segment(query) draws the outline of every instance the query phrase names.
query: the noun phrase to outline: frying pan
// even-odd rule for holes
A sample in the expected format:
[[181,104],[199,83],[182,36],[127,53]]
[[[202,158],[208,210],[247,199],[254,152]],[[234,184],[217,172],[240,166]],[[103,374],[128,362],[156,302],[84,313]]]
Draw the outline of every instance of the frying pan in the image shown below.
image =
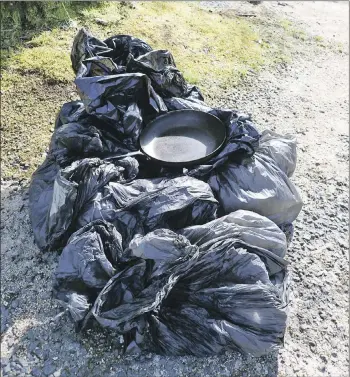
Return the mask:
[[201,163],[208,160],[217,154],[223,146],[226,139],[226,127],[216,116],[203,112],[195,110],[186,109],[182,110],[172,111],[158,117],[149,123],[142,131],[139,138],[139,151],[133,152],[123,155],[114,156],[106,158],[105,160],[120,159],[131,156],[144,155],[150,160],[165,166],[184,167]]

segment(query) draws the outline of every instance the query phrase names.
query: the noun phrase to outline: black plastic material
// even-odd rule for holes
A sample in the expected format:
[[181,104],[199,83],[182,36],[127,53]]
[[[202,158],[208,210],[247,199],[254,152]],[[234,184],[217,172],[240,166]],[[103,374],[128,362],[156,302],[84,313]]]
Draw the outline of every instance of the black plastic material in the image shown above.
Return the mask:
[[[198,88],[187,84],[169,51],[153,49],[141,39],[119,34],[102,42],[81,29],[74,40],[71,57],[81,100],[64,104],[58,116],[46,160],[33,175],[30,190],[30,215],[36,243],[42,251],[62,250],[54,280],[54,295],[69,311],[78,331],[99,324],[124,336],[127,352],[146,348],[162,354],[173,355],[191,354],[201,356],[219,353],[226,349],[233,349],[257,356],[270,352],[283,344],[289,298],[289,284],[287,264],[284,257],[293,232],[292,222],[301,210],[301,199],[290,179],[296,164],[296,142],[291,136],[283,136],[267,131],[260,134],[248,116],[234,110],[212,108],[206,105]],[[108,157],[138,151],[140,135],[147,124],[155,124],[171,111],[188,109],[218,118],[225,128],[226,137],[221,149],[213,149],[208,161],[181,169],[153,163],[145,154],[108,161]]]
[[288,297],[288,275],[284,258],[287,248],[285,235],[273,222],[253,212],[238,211],[204,225],[188,227],[176,233],[170,230],[160,229],[143,236],[137,235],[124,250],[120,236],[114,228],[103,222],[92,223],[74,234],[63,251],[55,276],[55,295],[67,306],[78,329],[90,326],[96,321],[101,325],[126,335],[135,330],[138,335],[132,347],[144,345],[145,339],[149,339],[153,350],[162,354],[182,355],[187,354],[202,356],[219,352],[228,347],[259,356],[272,350],[281,345],[286,324]]

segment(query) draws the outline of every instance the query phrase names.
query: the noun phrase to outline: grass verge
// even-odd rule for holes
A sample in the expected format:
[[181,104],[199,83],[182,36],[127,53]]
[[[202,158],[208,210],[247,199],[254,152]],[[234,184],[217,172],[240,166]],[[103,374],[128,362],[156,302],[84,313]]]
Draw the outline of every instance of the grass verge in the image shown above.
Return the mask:
[[70,46],[79,27],[86,27],[95,35],[102,39],[115,34],[130,34],[145,40],[155,49],[169,49],[173,54],[177,65],[189,82],[199,85],[205,95],[211,96],[223,89],[237,85],[247,72],[288,60],[288,46],[280,44],[280,38],[286,30],[281,26],[281,33],[277,38],[272,35],[267,43],[261,35],[261,30],[252,20],[235,17],[228,17],[201,9],[194,2],[154,2],[149,1],[132,3],[108,2],[91,4],[85,7],[64,7],[64,13],[67,17],[64,23],[56,23],[49,30],[41,31],[14,49],[2,50],[2,112],[1,117],[2,179],[13,179],[28,178],[42,161],[51,136],[55,116],[61,105],[74,97],[73,76],[70,60]]

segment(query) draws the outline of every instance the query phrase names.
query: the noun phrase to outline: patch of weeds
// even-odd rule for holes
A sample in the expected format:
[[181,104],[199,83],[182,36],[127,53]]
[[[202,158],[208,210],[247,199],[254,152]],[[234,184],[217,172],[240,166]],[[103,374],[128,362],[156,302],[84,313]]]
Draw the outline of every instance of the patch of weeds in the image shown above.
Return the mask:
[[7,86],[6,90],[2,95],[1,105],[2,109],[1,114],[1,165],[2,179],[12,179],[29,178],[38,165],[43,162],[44,158],[43,154],[48,147],[54,125],[56,115],[63,103],[70,100],[70,94],[74,89],[72,84],[68,85],[57,84],[49,86],[39,77],[35,75],[22,75],[18,73],[14,73],[9,75],[6,79]]
[[303,30],[297,29],[292,29],[291,32],[293,37],[297,39],[300,39],[302,41],[306,41],[307,39],[307,35]]
[[[38,74],[50,84],[70,82],[73,78],[70,60],[70,47],[78,26],[75,20],[80,10],[92,7],[97,10],[101,4],[97,2],[81,1],[77,2],[71,1],[34,2],[23,1],[19,2],[1,2],[1,69],[20,74]],[[1,84],[5,88],[9,85],[6,81]]]
[[343,43],[339,42],[338,42],[334,44],[333,48],[336,52],[341,53],[343,53],[347,51],[346,48]]
[[2,72],[1,83],[1,88],[2,94],[6,95],[5,94],[5,93],[24,81],[24,77],[20,74],[9,70],[6,70]]
[[281,21],[280,19],[280,25],[281,25],[283,29],[287,31],[291,29],[292,25],[292,22],[286,19],[282,19]]
[[317,35],[313,37],[315,38],[314,39],[315,41],[320,43],[324,41],[324,38],[322,36],[318,35]]
[[317,46],[322,47],[327,47],[327,44],[323,37],[319,35],[317,35],[313,37],[313,40],[316,42]]
[[302,41],[306,41],[308,38],[308,37],[305,31],[301,29],[297,28],[295,28],[293,24],[290,20],[284,19],[283,19],[279,21],[279,23],[280,25],[286,33],[290,35],[294,38]]
[[66,49],[59,49],[54,46],[47,45],[34,48],[25,48],[20,53],[14,54],[8,59],[7,65],[10,65],[11,69],[23,74],[29,73],[30,74],[39,74],[45,79],[47,83],[53,84],[58,83],[66,83],[72,81],[74,78],[73,72],[71,68],[71,64],[70,57]]

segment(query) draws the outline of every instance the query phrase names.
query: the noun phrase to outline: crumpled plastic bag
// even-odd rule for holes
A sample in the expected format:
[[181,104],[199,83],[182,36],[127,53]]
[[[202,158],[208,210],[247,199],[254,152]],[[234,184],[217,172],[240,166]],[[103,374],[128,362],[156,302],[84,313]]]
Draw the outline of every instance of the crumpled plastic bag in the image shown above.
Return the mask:
[[[120,160],[113,164],[97,158],[78,160],[67,167],[56,172],[53,184],[46,187],[44,193],[45,197],[38,196],[36,200],[42,201],[40,216],[32,209],[31,218],[33,226],[41,231],[34,234],[37,245],[41,248],[47,250],[60,249],[67,240],[71,233],[95,220],[102,219],[116,225],[125,242],[129,242],[136,233],[145,234],[149,231],[162,227],[177,229],[192,224],[201,224],[216,218],[217,202],[207,184],[201,181],[191,177],[182,176],[174,178],[135,179],[138,172],[138,162],[133,158],[129,157]],[[41,190],[35,190],[36,185],[42,185],[42,169],[39,174],[33,177],[31,193],[31,205],[36,208],[38,202],[34,202],[34,195]]]
[[[152,50],[152,48],[145,42],[137,38],[127,35],[120,35],[114,36],[102,41],[94,37],[84,29],[80,29],[74,39],[71,54],[72,67],[78,77],[89,76],[95,76],[91,70],[92,67],[85,63],[87,59],[90,63],[92,58],[101,58],[103,59],[100,65],[100,69],[104,69],[104,75],[117,73],[118,70],[125,69],[128,57],[131,53],[136,58]],[[96,59],[97,63],[100,59]]]
[[[286,308],[289,296],[285,290],[288,278],[287,263],[283,258],[286,252],[286,239],[282,231],[270,220],[252,212],[242,210],[205,224],[182,229],[178,233],[165,229],[159,229],[144,236],[138,235],[122,251],[118,232],[114,232],[117,246],[114,254],[108,250],[109,245],[96,229],[97,225],[103,229],[107,226],[97,222],[74,234],[63,251],[55,275],[55,294],[67,305],[78,328],[84,328],[95,321],[104,327],[113,329],[125,336],[131,346],[149,347],[159,353],[170,355],[190,354],[200,356],[217,353],[230,348],[258,356],[277,348],[282,343],[286,324]],[[76,312],[85,314],[77,317]],[[72,296],[80,299],[72,300]]]
[[[264,131],[261,135],[248,115],[229,109],[214,109],[206,104],[199,89],[187,83],[175,64],[175,59],[169,51],[152,49],[146,42],[128,35],[117,35],[101,41],[82,29],[74,40],[71,58],[76,77],[75,81],[81,100],[64,104],[57,118],[47,157],[42,166],[34,173],[29,192],[30,215],[36,242],[41,250],[63,249],[54,278],[54,295],[68,310],[78,331],[95,324],[112,329],[124,336],[127,351],[136,351],[145,348],[166,355],[210,355],[233,349],[256,356],[271,352],[283,343],[289,300],[289,282],[287,264],[284,257],[293,232],[292,222],[300,211],[302,199],[289,179],[295,169],[296,159],[296,143],[294,138]],[[121,159],[112,163],[104,159],[109,156],[137,150],[140,131],[153,119],[166,112],[183,109],[195,109],[216,115],[227,127],[227,139],[220,153],[202,165],[177,170],[150,163],[143,157]]]
[[114,139],[103,130],[93,125],[93,123],[72,122],[60,126],[53,135],[50,147],[50,155],[54,156],[55,160],[60,166],[64,167],[78,159],[89,157],[98,157],[102,158],[110,153],[121,154],[125,154],[129,152],[125,145],[117,139]]
[[121,236],[114,227],[114,226],[103,221],[95,221],[82,228],[73,234],[70,238],[60,257],[60,261],[55,273],[55,282],[53,287],[57,299],[62,303],[66,304],[78,329],[81,322],[87,314],[89,307],[89,302],[93,302],[101,290],[106,284],[110,278],[114,276],[118,270],[118,264],[120,265],[124,262]]
[[283,136],[270,131],[264,131],[259,140],[259,144],[256,148],[254,155],[245,154],[244,158],[238,161],[228,160],[208,166],[201,166],[191,170],[187,174],[204,180],[209,184],[220,204],[219,215],[227,214],[238,209],[244,209],[253,211],[267,217],[283,228],[289,235],[289,242],[293,233],[291,224],[296,218],[302,209],[302,201],[297,189],[289,178],[293,174],[296,164],[296,139],[290,135]]
[[253,211],[267,217],[279,225],[287,223],[291,223],[295,220],[302,208],[302,200],[296,188],[286,175],[275,163],[271,158],[260,153],[256,152],[253,158],[247,160],[240,164],[230,163],[223,165],[221,169],[216,170],[214,174],[209,178],[208,182],[219,202],[221,207],[222,213],[228,213],[240,209],[244,209]]
[[264,130],[261,134],[259,141],[259,146],[256,153],[263,154],[272,158],[275,163],[288,177],[292,176],[295,170],[297,161],[297,153],[296,148],[297,144],[295,136],[289,134],[281,135],[270,130]]
[[[155,50],[147,53],[136,58],[131,54],[130,55],[126,67],[126,72],[140,72],[145,74],[150,78],[152,85],[157,93],[166,98],[169,97],[186,97],[190,95],[195,87],[188,85],[185,80],[181,72],[177,68],[172,54],[166,50]],[[197,88],[195,89],[198,94],[198,98],[204,99]]]
[[89,200],[112,179],[115,180],[125,182],[134,178],[138,170],[137,160],[131,158],[127,158],[119,161],[116,164],[108,163],[96,158],[97,159],[85,159],[77,161],[63,169],[58,169],[57,165],[49,159],[34,175],[31,184],[31,188],[29,192],[29,198],[30,212],[32,225],[35,230],[34,235],[37,246],[44,250],[53,250],[61,248],[64,244],[72,230],[76,230],[76,222],[80,213],[84,208],[85,203]]
[[207,163],[188,170],[187,174],[203,180],[209,184],[220,204],[219,215],[227,214],[238,209],[244,209],[254,211],[271,219],[285,230],[290,243],[293,234],[292,223],[298,215],[302,207],[302,201],[297,189],[289,178],[295,170],[297,158],[296,151],[296,139],[291,135],[281,135],[265,129],[260,135],[251,122],[249,117],[238,112],[211,109],[202,101],[194,99],[173,98],[164,100],[170,110],[193,109],[210,113],[220,118],[228,127],[229,131],[228,140],[222,151]]
[[164,113],[167,109],[163,101],[154,91],[150,84],[150,80],[146,75],[138,73],[131,74],[127,73],[117,75],[77,78],[75,81],[79,94],[85,106],[87,113],[105,122],[109,125],[109,130],[113,132],[122,142],[132,150],[136,150],[139,136],[144,125],[143,120],[144,117]]
[[110,182],[86,202],[77,222],[77,226],[81,227],[97,219],[102,219],[115,225],[122,236],[124,244],[130,242],[136,233],[143,235],[158,228],[178,229],[193,224],[203,224],[216,218],[217,202],[208,184],[191,177],[180,176],[173,178],[137,179],[128,183]]
[[[59,198],[58,192],[72,195],[78,188],[69,188],[73,183],[65,183],[65,175],[76,168],[79,160],[96,158],[103,159],[108,156],[118,154],[125,154],[137,148],[138,137],[143,127],[151,119],[164,112],[188,107],[190,103],[196,103],[203,111],[207,111],[219,117],[227,125],[228,138],[222,151],[206,165],[189,169],[201,172],[196,175],[201,179],[213,169],[229,160],[237,160],[243,156],[252,155],[257,147],[260,135],[247,116],[231,110],[212,109],[206,106],[198,88],[184,83],[182,75],[177,70],[171,54],[163,50],[154,51],[144,42],[131,36],[119,35],[100,41],[82,29],[74,40],[71,57],[73,67],[77,74],[76,82],[82,101],[74,101],[63,105],[57,119],[46,161],[33,175],[30,190],[30,213],[35,238],[38,245],[42,250],[51,250],[63,244],[69,232],[63,237],[71,222],[62,210],[63,203],[58,210],[52,198]],[[178,176],[179,172],[150,163],[144,158],[138,157],[133,163],[139,165],[132,168],[135,177],[144,179],[161,177],[174,178]],[[92,62],[92,58],[98,58],[98,66],[100,70],[103,58],[116,65],[117,71],[102,72],[96,68],[97,61]],[[48,219],[55,213],[57,224],[63,225],[59,235],[54,236],[57,226]],[[174,93],[183,97],[161,97],[153,87],[154,84],[161,93]],[[138,72],[126,72],[134,70],[136,66],[151,76]],[[100,188],[108,182],[101,181],[97,183]],[[79,180],[87,184],[88,180],[80,176]],[[60,199],[68,203],[70,199]],[[68,208],[75,202],[73,198]],[[166,62],[158,59],[165,57]]]
[[275,275],[285,268],[286,264],[284,259],[287,249],[285,234],[270,220],[251,211],[239,210],[203,225],[187,227],[179,232],[183,235],[193,244],[201,246],[201,252],[206,252],[212,248],[218,241],[218,232],[220,235],[220,240],[226,243],[225,238],[233,240],[235,247],[239,246],[247,250],[252,253],[257,254],[264,263],[268,271],[270,276]]
[[[82,28],[77,35],[74,41],[71,55],[72,65],[77,75],[75,82],[79,93],[88,113],[108,123],[114,130],[119,139],[131,150],[135,150],[140,132],[145,123],[164,112],[186,108],[191,101],[198,101],[204,108],[203,96],[198,88],[187,83],[182,74],[177,68],[172,54],[166,50],[153,50],[146,42],[130,36],[116,35],[101,42]],[[260,135],[251,123],[248,128],[235,128],[236,123],[231,125],[236,113],[229,110],[214,110],[215,115],[227,123],[229,134],[224,150],[213,162],[229,154],[241,154],[243,148],[246,153],[253,154]],[[99,72],[88,70],[86,58],[90,62],[92,57],[100,59],[108,59],[118,68],[118,72],[114,70],[106,69],[103,75]],[[249,116],[240,117],[241,124],[244,118],[249,124]]]
[[302,208],[302,201],[296,187],[289,179],[295,170],[297,158],[296,151],[296,139],[291,135],[281,135],[265,129],[260,135],[251,123],[248,116],[236,112],[210,109],[204,102],[194,99],[173,98],[164,100],[170,110],[193,109],[210,113],[220,118],[228,127],[229,131],[228,140],[223,150],[206,164],[188,170],[187,174],[208,182],[220,204],[219,211],[220,216],[241,209],[251,210],[269,218],[284,228],[289,235],[289,241],[292,237],[291,223],[295,220]]

